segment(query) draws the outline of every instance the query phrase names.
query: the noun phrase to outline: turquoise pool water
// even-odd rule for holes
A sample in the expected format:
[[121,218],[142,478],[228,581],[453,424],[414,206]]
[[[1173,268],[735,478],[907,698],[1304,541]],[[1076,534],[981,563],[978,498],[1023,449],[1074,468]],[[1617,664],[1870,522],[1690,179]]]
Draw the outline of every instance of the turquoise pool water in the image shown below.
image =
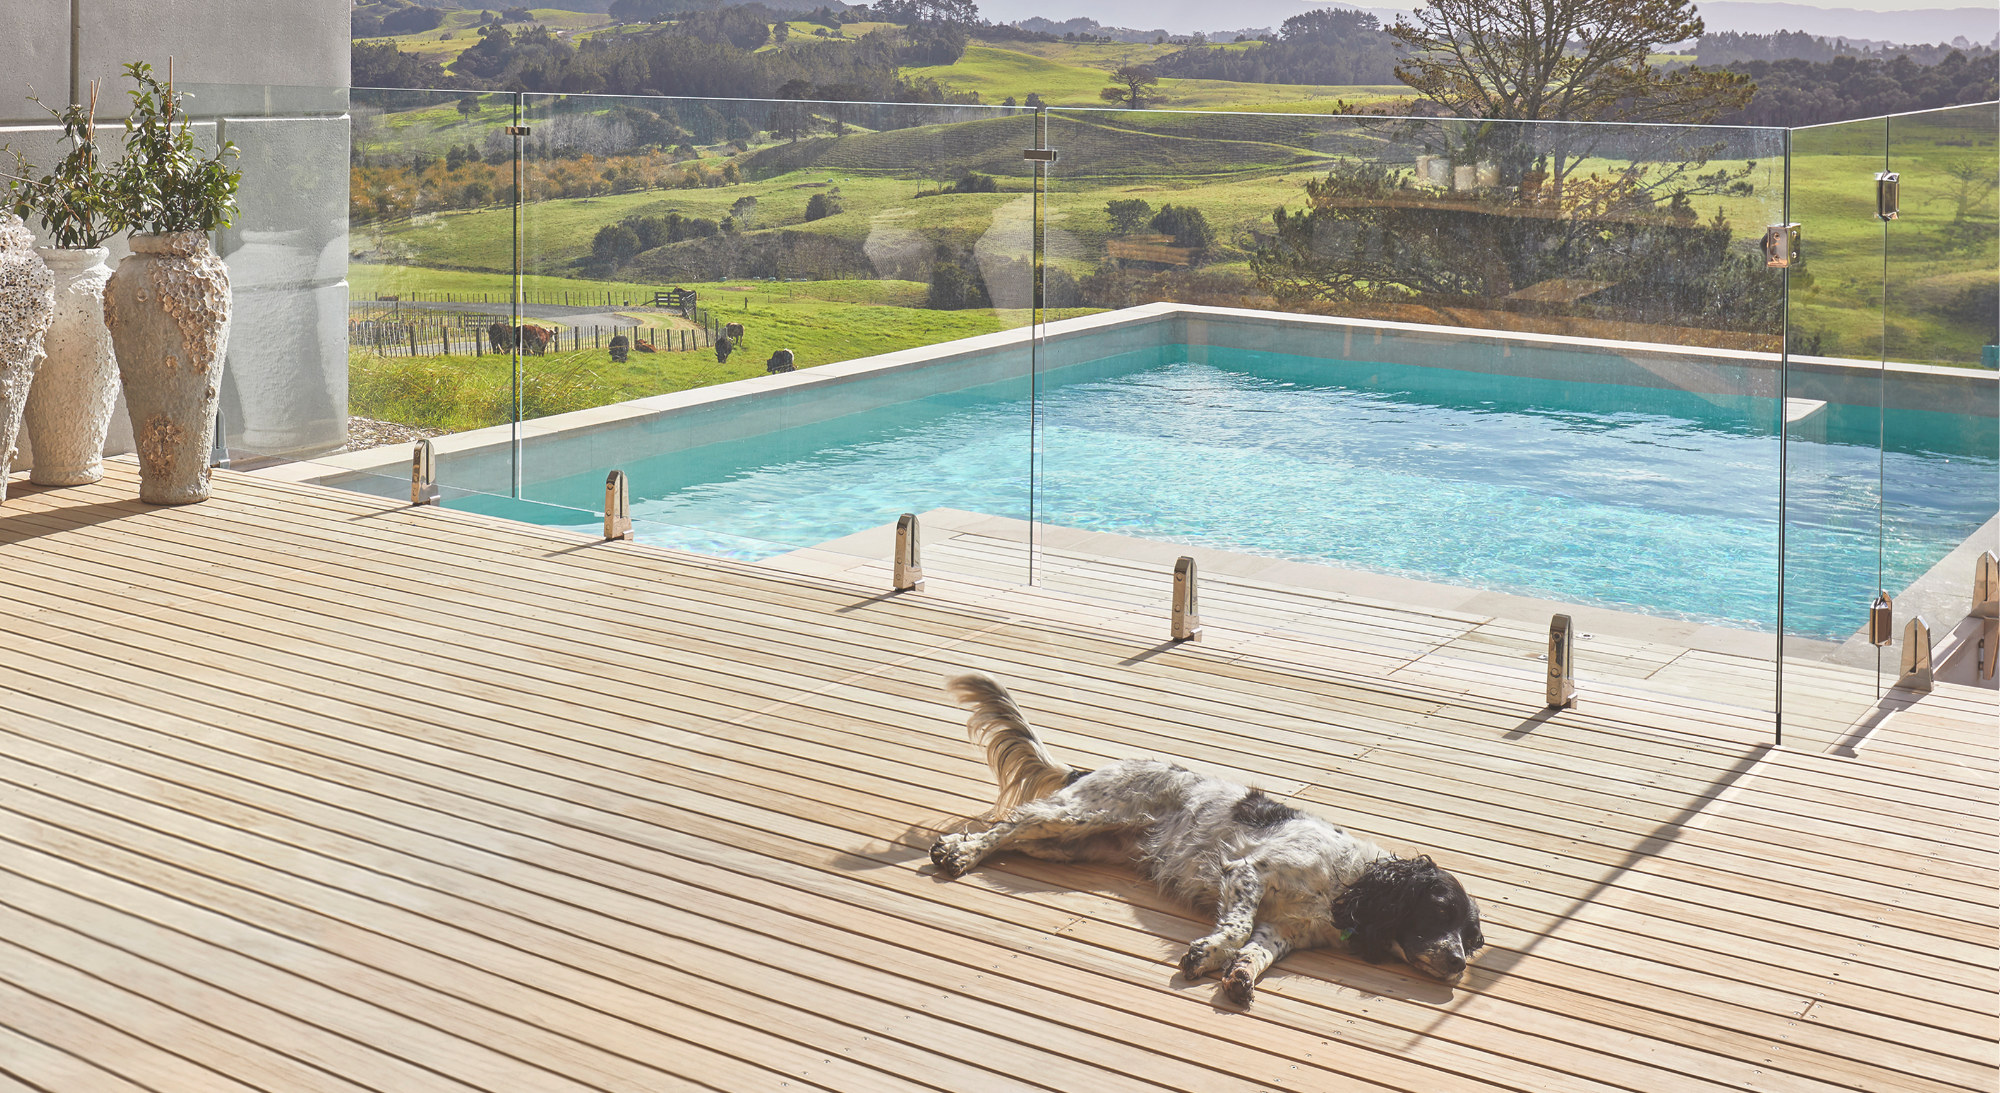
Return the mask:
[[[1779,437],[1777,401],[1608,384],[1564,383],[1450,370],[1210,350],[1207,363],[1108,360],[1044,377],[1038,408],[1043,450],[1033,518],[1051,523],[1770,632],[1777,619]],[[1030,403],[1024,382],[1012,388],[953,392],[797,428],[622,464],[633,481],[635,525],[643,541],[754,560],[892,522],[897,513],[947,507],[1023,519],[1030,518]],[[1884,509],[1881,587],[1900,590],[1993,515],[2000,474],[1994,419],[1947,413],[1891,412],[1881,453],[1876,411],[1834,405],[1793,429],[1787,631],[1837,641],[1856,630],[1877,587],[1877,507]],[[601,498],[603,471],[535,487],[532,499],[593,509]]]

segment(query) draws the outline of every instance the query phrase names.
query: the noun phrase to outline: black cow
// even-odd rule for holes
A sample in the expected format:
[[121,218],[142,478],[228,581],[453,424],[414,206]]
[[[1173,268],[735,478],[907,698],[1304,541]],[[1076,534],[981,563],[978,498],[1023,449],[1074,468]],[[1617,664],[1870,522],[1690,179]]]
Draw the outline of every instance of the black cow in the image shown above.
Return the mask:
[[510,350],[513,344],[512,329],[507,323],[495,321],[488,329],[489,338],[493,350],[497,352]]
[[767,374],[790,372],[795,371],[793,350],[788,349],[779,349],[766,362]]
[[735,347],[735,342],[726,334],[714,343],[714,349],[718,363],[725,363]]

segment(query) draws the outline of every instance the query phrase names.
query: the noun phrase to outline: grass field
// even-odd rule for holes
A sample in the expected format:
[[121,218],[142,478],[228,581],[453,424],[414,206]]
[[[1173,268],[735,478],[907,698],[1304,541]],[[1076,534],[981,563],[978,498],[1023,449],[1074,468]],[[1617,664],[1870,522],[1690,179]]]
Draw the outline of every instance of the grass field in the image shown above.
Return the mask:
[[[1996,337],[1992,327],[1939,314],[1970,289],[1993,292],[2000,234],[2000,197],[1978,180],[1991,178],[1996,147],[1995,110],[1989,106],[1804,129],[1792,134],[1792,219],[1804,225],[1807,278],[1795,279],[1791,322],[1796,338],[1817,339],[1825,354],[1924,363],[1967,364],[1979,361],[1980,347]],[[1890,169],[1902,175],[1900,215],[1887,224],[1875,216],[1874,175]],[[1961,218],[1959,175],[1972,182],[1972,191]]]
[[[483,11],[475,9],[445,12],[445,22],[437,28],[419,33],[360,39],[364,41],[393,44],[401,51],[418,55],[447,67],[467,48],[479,41],[478,29]],[[553,30],[586,36],[583,32],[608,26],[611,21],[608,15],[596,13],[582,13],[553,8],[530,8],[533,22]],[[506,24],[510,30],[518,31],[532,24],[516,22]],[[485,10],[500,11],[506,5],[494,5]]]
[[[1126,112],[1102,107],[1097,96],[1111,67],[1154,59],[1169,47],[1141,43],[976,43],[959,65],[915,71],[979,90],[987,102],[1037,91],[1052,104],[1089,104],[1049,115],[1048,140],[1061,153],[1042,200],[1049,262],[1081,278],[1103,262],[1111,229],[1104,204],[1127,198],[1198,208],[1216,235],[1204,269],[1239,273],[1276,207],[1300,208],[1304,184],[1347,156],[1406,166],[1419,148],[1379,121],[1326,117],[1336,98],[1353,102],[1390,89],[1227,84],[1219,81],[1164,81],[1165,100],[1203,109]],[[1979,322],[1980,294],[1994,282],[1996,201],[1991,187],[1960,201],[1990,170],[1995,145],[1992,107],[1904,119],[1809,129],[1794,133],[1789,216],[1805,225],[1806,265],[1794,273],[1790,324],[1797,346],[1837,355],[1970,364],[1994,333]],[[720,218],[746,195],[759,202],[748,236],[776,230],[822,235],[868,251],[941,245],[986,256],[1028,257],[1034,248],[1032,177],[1018,156],[1036,140],[1032,116],[996,114],[985,119],[759,143],[735,158],[745,181],[712,189],[655,190],[592,198],[530,200],[521,211],[524,268],[551,277],[575,277],[598,229],[630,215]],[[514,213],[497,207],[352,228],[357,259],[445,269],[503,272],[515,262]],[[498,108],[461,116],[452,93],[439,93],[435,104],[356,121],[356,142],[364,151],[427,150],[483,140],[511,116]],[[1699,216],[1727,215],[1742,249],[1785,214],[1785,168],[1773,133],[1759,157],[1752,195],[1694,198]],[[1886,226],[1873,216],[1873,174],[1892,162],[1904,174],[1902,219]],[[938,195],[938,185],[969,169],[997,177],[997,193]],[[809,224],[803,220],[808,200],[837,186],[845,211]],[[856,327],[863,342],[912,344],[903,325]],[[844,302],[814,295],[809,310],[845,306],[910,308],[901,301]],[[1622,160],[1584,161],[1575,177],[1623,168]],[[1217,113],[1224,106],[1255,107],[1243,113]]]
[[[723,365],[711,351],[632,354],[624,364],[612,363],[608,350],[585,350],[525,358],[541,414],[681,390],[764,374],[763,363],[776,348],[792,348],[798,367],[809,367],[1015,328],[1031,321],[1027,311],[1002,309],[932,310],[923,307],[925,284],[887,279],[777,283],[740,281],[677,286],[695,289],[715,321],[745,324],[745,345]],[[511,396],[511,368],[507,356],[387,357],[359,349],[352,351],[352,412],[363,416],[453,431],[502,422]],[[416,291],[507,299],[512,290],[505,274],[355,263],[348,268],[352,298],[365,301],[386,294],[407,296]],[[531,293],[571,292],[594,299],[609,291],[616,300],[649,300],[658,285],[527,275],[522,286]],[[619,310],[636,325],[667,325],[660,313],[644,306]],[[1093,309],[1055,309],[1050,319],[1090,313]]]
[[[1104,106],[1100,91],[1109,84],[1109,73],[1120,66],[1150,61],[1177,47],[1107,43],[1009,43],[1004,46],[974,43],[955,65],[905,69],[905,75],[932,77],[957,89],[977,92],[985,103],[1000,103],[1011,96],[1019,103],[1035,92],[1050,106]],[[1164,109],[1294,111],[1304,113],[1330,113],[1336,100],[1358,103],[1380,103],[1411,96],[1413,92],[1404,86],[1251,84],[1231,81],[1164,78],[1158,83],[1152,105]]]

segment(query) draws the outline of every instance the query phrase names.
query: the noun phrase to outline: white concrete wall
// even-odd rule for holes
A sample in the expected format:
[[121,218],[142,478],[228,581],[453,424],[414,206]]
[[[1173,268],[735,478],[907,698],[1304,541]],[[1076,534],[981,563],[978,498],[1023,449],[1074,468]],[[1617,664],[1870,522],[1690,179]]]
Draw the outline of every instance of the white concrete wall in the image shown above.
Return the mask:
[[[57,131],[27,97],[31,91],[53,107],[87,97],[91,80],[102,81],[98,110],[108,151],[116,148],[130,84],[121,74],[126,61],[145,61],[164,77],[168,63],[207,144],[231,140],[241,151],[240,216],[214,240],[232,274],[232,331],[222,393],[226,435],[234,456],[307,455],[339,448],[346,433],[347,86],[349,82],[349,0],[0,0],[0,144],[10,144],[44,169],[62,154]],[[113,453],[131,450],[130,431],[120,407],[108,447]],[[113,263],[127,253],[121,240],[113,242]],[[0,157],[0,169],[11,170],[11,157]],[[15,467],[31,466],[32,450]]]

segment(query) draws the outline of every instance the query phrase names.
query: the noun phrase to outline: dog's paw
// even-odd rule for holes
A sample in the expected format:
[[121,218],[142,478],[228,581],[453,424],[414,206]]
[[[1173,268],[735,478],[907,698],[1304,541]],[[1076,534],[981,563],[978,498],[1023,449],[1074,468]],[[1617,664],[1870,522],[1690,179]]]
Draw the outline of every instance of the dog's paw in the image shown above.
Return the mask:
[[1179,964],[1182,975],[1189,980],[1199,979],[1225,964],[1236,953],[1236,946],[1220,935],[1209,935],[1193,942],[1182,957]]
[[953,877],[961,876],[977,863],[971,848],[966,845],[968,838],[965,834],[948,834],[939,838],[930,851],[931,860],[941,872]]
[[1252,1003],[1255,989],[1255,976],[1250,968],[1239,966],[1231,969],[1224,978],[1222,987],[1224,995],[1235,1005],[1247,1007]]

